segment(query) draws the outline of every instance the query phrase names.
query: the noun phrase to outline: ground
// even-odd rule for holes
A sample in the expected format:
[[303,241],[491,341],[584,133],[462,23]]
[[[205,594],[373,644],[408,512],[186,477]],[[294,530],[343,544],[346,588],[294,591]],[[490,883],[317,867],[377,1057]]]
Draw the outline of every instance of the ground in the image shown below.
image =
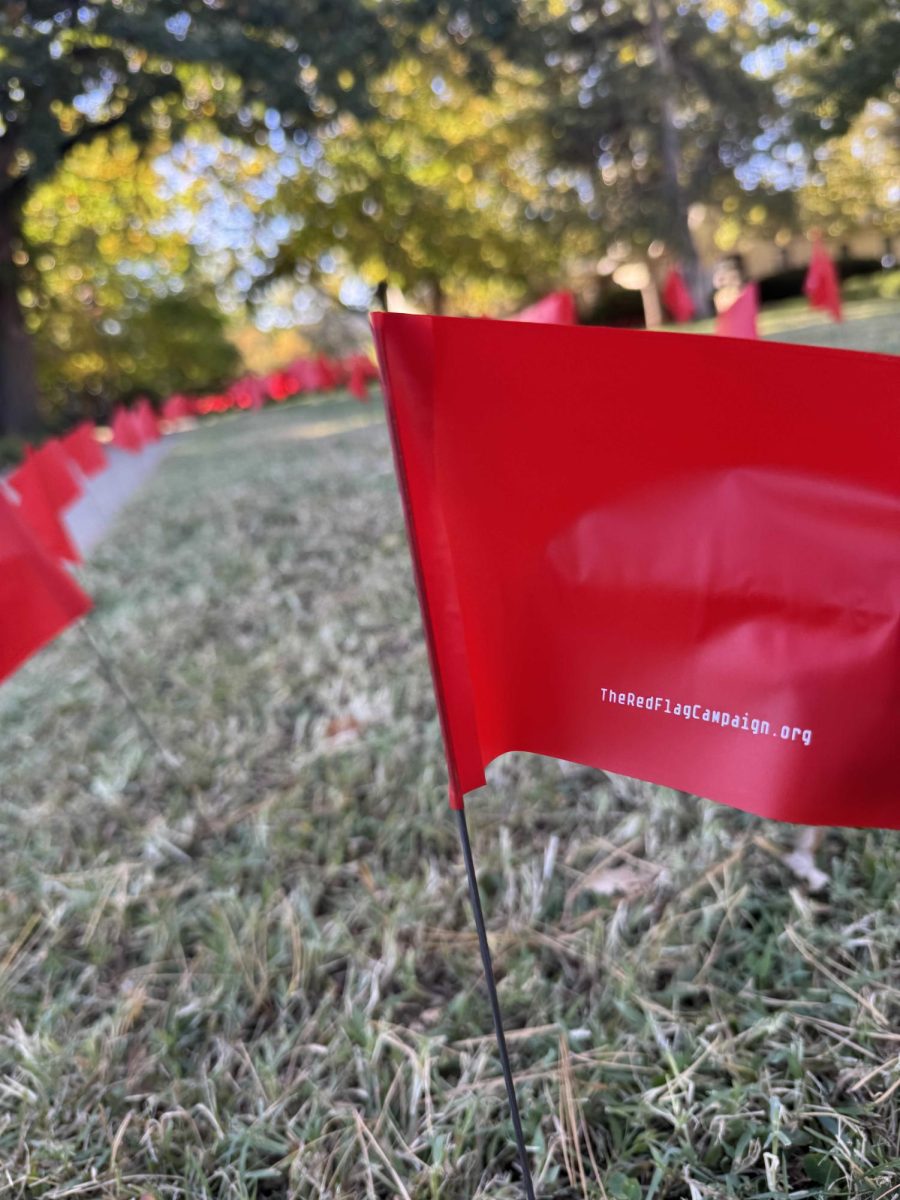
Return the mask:
[[[454,827],[447,812],[440,740],[381,408],[341,399],[219,420],[182,437],[82,573],[97,605],[85,627],[116,666],[166,754],[147,741],[76,627],[0,688],[0,1197],[406,1197],[421,1200],[519,1197],[516,1166]],[[815,895],[782,863],[793,831],[688,796],[528,756],[509,756],[491,771],[491,786],[468,804],[526,1131],[543,1196],[640,1200],[900,1196],[900,939],[897,835],[830,830],[819,857],[829,886]],[[836,330],[821,324],[791,336],[856,339],[877,349],[900,348],[897,306]]]

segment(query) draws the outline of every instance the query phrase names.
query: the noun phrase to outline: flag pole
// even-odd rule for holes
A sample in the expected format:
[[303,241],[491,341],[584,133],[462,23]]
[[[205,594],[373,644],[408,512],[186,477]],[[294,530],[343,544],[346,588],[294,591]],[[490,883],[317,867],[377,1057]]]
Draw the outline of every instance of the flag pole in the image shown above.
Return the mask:
[[466,871],[470,900],[475,922],[496,1038],[523,1179],[523,1188],[526,1200],[535,1200],[535,1196],[505,1036],[488,940],[464,809],[455,809],[459,834]]
[[177,771],[179,760],[163,746],[147,722],[125,685],[117,669],[110,658],[101,648],[88,629],[86,623],[79,622],[78,627],[96,658],[102,673],[111,687],[119,693],[143,736],[158,754],[179,785],[184,787]]

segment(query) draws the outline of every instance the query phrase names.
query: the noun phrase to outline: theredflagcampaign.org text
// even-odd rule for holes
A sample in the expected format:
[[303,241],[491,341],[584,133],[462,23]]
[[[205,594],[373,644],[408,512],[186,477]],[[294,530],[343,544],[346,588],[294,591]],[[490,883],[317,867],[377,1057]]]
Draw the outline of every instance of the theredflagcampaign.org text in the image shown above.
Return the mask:
[[738,714],[711,708],[695,703],[676,702],[667,697],[657,696],[646,696],[630,691],[623,692],[605,687],[601,687],[601,699],[605,702],[670,715],[686,720],[695,720],[725,728],[749,732],[753,735],[771,735],[785,741],[800,742],[805,746],[810,746],[813,734],[812,730],[785,724],[773,727],[769,721],[761,718],[751,717],[749,713]]

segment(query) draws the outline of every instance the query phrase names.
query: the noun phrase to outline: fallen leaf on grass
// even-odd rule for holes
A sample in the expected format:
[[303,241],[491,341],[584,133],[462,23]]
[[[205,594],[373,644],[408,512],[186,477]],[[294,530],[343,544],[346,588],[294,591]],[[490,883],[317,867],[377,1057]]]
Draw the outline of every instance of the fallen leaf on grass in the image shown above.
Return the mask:
[[583,891],[599,896],[618,896],[629,898],[640,894],[648,889],[658,876],[659,868],[652,863],[641,864],[637,861],[625,864],[601,866],[583,877],[569,890],[566,900],[567,908]]

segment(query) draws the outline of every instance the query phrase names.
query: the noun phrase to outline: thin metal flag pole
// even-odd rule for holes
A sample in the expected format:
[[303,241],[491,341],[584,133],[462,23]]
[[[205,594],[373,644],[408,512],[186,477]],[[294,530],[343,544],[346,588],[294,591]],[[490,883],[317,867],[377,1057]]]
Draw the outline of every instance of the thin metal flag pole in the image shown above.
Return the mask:
[[492,1014],[495,1033],[523,1178],[523,1186],[526,1200],[536,1200],[529,1165],[499,1004],[493,968],[464,809],[456,809],[457,823],[466,871],[471,905],[475,921],[485,978]]
[[180,760],[164,747],[148,724],[138,706],[130,694],[113,662],[93,637],[84,622],[79,622],[78,627],[96,657],[101,670],[111,687],[119,693],[141,732],[147,741],[156,751],[179,785],[183,786],[177,772]]

